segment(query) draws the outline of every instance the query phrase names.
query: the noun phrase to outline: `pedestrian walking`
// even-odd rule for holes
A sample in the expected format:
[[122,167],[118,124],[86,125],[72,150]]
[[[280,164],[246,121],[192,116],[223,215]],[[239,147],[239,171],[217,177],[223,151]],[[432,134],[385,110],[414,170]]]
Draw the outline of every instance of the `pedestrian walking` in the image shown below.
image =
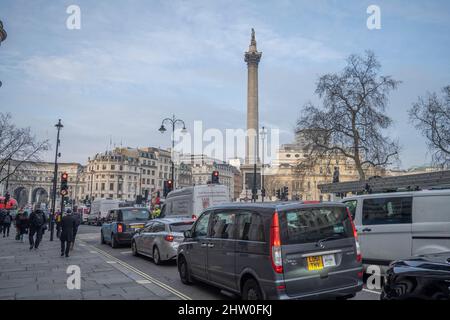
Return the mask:
[[10,227],[12,222],[12,218],[9,211],[7,211],[6,214],[3,219],[3,238],[8,237],[9,237]]
[[72,241],[73,243],[74,238],[74,234],[76,227],[76,223],[75,219],[72,215],[72,213],[71,209],[68,209],[65,215],[62,217],[60,225],[61,229],[60,242],[61,240],[61,256],[69,257],[69,252],[71,244]]
[[72,240],[70,249],[71,251],[73,250],[76,237],[79,226],[81,223],[81,219],[82,219],[80,214],[78,213],[74,213],[73,216],[75,221],[75,225],[73,235],[73,242]]
[[[32,248],[38,249],[38,247],[42,239],[44,228],[46,222],[46,218],[44,213],[41,209],[36,209],[36,210],[32,212],[29,218],[29,238],[30,250],[34,249]],[[36,238],[33,237],[36,235]]]
[[29,224],[28,220],[28,212],[21,210],[16,217],[16,227],[17,231],[16,240],[21,241],[22,243],[24,242],[23,238],[24,236],[28,231]]
[[4,219],[6,215],[6,210],[2,209],[0,209],[0,233],[4,232],[3,231],[3,225]]

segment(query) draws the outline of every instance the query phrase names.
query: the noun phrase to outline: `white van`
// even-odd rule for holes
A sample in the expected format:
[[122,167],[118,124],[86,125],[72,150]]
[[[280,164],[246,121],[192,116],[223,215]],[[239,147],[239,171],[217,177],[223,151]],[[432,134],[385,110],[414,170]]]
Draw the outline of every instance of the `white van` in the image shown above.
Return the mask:
[[104,219],[108,214],[110,210],[118,208],[121,202],[119,200],[113,199],[96,199],[92,202],[89,215],[87,221],[88,219],[88,224],[101,225],[101,224]]
[[217,205],[229,202],[231,201],[228,187],[224,185],[214,184],[209,184],[207,185],[201,185],[184,188],[170,192],[165,200],[161,210],[161,217],[169,217],[180,216],[194,218],[198,217],[205,209],[211,206]]
[[386,193],[378,194],[371,194],[349,197],[342,200],[348,207],[354,219],[358,234],[364,264],[388,265],[393,260],[402,259],[417,255],[450,251],[450,190],[428,190],[424,191]]

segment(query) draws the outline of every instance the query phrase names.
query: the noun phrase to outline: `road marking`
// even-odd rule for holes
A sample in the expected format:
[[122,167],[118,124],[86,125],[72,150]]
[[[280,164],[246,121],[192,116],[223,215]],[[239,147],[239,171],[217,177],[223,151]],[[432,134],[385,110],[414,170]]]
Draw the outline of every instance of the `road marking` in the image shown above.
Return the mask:
[[190,297],[162,282],[154,278],[142,271],[117,258],[102,250],[98,248],[91,245],[86,245],[97,252],[108,258],[112,261],[115,261],[122,266],[135,273],[141,276],[145,279],[158,286],[175,295],[183,300],[193,300]]
[[152,282],[148,280],[137,280],[135,281],[139,284],[151,284]]
[[0,257],[0,259],[13,259],[16,257],[14,256],[7,256],[3,257]]
[[132,254],[132,251],[126,251],[122,252],[119,252],[124,255],[127,254]]
[[97,251],[91,250],[90,253],[99,253]]
[[363,288],[362,290],[370,293],[381,295],[381,292],[376,291]]
[[116,261],[106,261],[106,263],[111,264],[116,264]]

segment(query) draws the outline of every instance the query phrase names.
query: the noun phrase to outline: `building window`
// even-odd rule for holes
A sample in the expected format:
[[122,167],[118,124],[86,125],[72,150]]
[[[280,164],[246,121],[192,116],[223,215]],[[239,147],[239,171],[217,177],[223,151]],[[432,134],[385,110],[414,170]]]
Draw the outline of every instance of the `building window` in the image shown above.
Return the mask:
[[115,170],[115,165],[111,165],[111,170]]
[[101,183],[101,191],[104,191],[105,189],[105,183]]
[[114,189],[114,183],[110,183],[110,191],[113,191]]

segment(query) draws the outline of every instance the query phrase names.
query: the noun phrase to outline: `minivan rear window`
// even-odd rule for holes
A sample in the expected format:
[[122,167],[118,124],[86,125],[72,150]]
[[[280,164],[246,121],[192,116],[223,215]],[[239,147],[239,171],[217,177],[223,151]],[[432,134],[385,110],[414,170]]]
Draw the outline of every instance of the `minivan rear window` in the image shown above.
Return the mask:
[[179,222],[170,224],[170,230],[173,232],[181,232],[181,233],[187,230],[190,230],[192,226],[193,222],[194,221],[190,221],[186,222]]
[[281,228],[282,228],[281,237],[282,244],[293,244],[315,242],[326,239],[337,239],[353,237],[353,229],[345,207],[316,207],[314,208],[305,208],[283,211],[280,212]]

